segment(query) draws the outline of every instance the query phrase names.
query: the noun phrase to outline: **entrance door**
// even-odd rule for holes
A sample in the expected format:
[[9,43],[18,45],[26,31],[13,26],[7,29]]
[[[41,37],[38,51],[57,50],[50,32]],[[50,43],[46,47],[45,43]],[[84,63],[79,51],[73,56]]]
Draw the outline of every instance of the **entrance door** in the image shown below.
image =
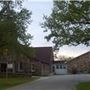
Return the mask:
[[6,72],[7,64],[5,63],[0,63],[0,72]]

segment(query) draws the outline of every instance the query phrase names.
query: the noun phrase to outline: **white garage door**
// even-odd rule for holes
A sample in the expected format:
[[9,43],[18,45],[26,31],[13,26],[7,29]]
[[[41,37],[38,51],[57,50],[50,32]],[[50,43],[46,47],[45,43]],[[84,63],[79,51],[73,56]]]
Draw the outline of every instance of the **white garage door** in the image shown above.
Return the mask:
[[67,66],[63,64],[59,64],[61,65],[55,65],[55,74],[67,74]]

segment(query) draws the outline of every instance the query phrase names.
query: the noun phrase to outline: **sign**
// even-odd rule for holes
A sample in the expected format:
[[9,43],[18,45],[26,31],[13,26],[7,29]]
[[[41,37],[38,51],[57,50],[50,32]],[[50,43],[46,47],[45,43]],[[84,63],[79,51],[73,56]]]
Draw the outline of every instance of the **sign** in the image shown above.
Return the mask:
[[9,63],[11,64],[7,64],[7,67],[8,69],[12,69],[13,68],[13,64]]

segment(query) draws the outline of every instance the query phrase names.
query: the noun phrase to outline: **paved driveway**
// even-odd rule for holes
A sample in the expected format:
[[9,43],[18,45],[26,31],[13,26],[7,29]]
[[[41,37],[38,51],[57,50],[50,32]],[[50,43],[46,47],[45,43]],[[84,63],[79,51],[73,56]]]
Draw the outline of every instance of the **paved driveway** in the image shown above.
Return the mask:
[[81,75],[58,75],[46,77],[41,77],[40,79],[33,82],[24,84],[19,86],[8,89],[9,90],[74,90],[74,87],[77,83],[85,81],[90,81],[90,75],[84,74],[86,75],[79,74]]

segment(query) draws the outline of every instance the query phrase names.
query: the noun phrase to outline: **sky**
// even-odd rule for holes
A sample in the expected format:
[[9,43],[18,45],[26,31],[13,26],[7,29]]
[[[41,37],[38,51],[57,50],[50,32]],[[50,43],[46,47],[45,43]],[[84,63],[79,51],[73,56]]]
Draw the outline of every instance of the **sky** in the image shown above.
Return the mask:
[[[36,47],[45,47],[52,46],[52,47],[54,46],[52,42],[51,41],[49,42],[48,43],[46,39],[43,38],[47,35],[48,35],[48,33],[44,33],[43,30],[45,29],[41,28],[40,23],[44,22],[43,21],[43,15],[45,15],[49,16],[52,11],[53,5],[53,1],[51,0],[25,0],[24,4],[23,5],[24,7],[31,11],[32,11],[32,17],[31,15],[32,22],[29,26],[27,30],[28,34],[29,32],[33,37],[33,38],[31,42],[31,46]],[[83,45],[79,45],[77,46],[66,46],[60,47],[60,49],[58,54],[61,55],[69,56],[69,57],[71,56],[76,57],[82,54],[88,52],[86,51],[90,51],[90,47],[87,47]]]

